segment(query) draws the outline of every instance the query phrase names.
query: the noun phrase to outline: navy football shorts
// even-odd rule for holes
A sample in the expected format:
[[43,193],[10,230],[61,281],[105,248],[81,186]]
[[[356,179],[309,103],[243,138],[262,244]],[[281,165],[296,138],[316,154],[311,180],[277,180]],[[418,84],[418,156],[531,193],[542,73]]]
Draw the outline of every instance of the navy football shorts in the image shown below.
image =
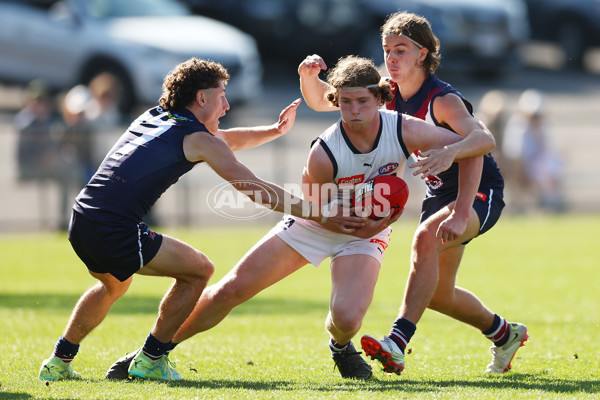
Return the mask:
[[76,253],[90,271],[98,273],[109,273],[121,281],[125,281],[155,257],[162,243],[162,235],[153,231],[144,223],[117,226],[98,223],[88,219],[74,210],[73,212],[69,228],[69,240]]
[[[493,227],[498,220],[505,205],[503,198],[503,189],[496,187],[492,188],[488,187],[480,187],[476,195],[473,205],[474,209],[478,215],[480,223],[479,235],[483,234]],[[422,205],[422,211],[419,224],[423,222],[431,216],[450,203],[456,200],[456,192],[442,193],[435,196],[424,198]]]

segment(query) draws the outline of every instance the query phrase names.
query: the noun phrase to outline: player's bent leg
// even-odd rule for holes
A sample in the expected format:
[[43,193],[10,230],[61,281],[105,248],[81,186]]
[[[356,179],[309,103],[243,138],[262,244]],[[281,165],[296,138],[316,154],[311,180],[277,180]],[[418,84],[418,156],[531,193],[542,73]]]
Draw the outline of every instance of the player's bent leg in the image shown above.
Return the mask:
[[183,242],[164,235],[161,246],[155,257],[137,272],[144,275],[173,277],[175,281],[163,298],[160,304],[158,318],[151,332],[154,337],[161,342],[168,343],[195,306],[196,302],[214,271],[214,265],[204,254]]
[[441,223],[451,214],[453,204],[450,204],[423,221],[415,233],[411,253],[411,269],[405,290],[405,294],[396,324],[403,321],[413,326],[412,332],[397,331],[400,327],[393,327],[392,331],[404,338],[402,347],[391,336],[387,336],[382,340],[378,340],[368,334],[362,337],[361,344],[367,355],[381,362],[386,372],[400,374],[404,368],[404,356],[403,349],[414,332],[414,326],[420,319],[425,309],[429,306],[437,288],[440,273],[439,262],[439,255],[446,250],[458,246],[477,235],[479,226],[478,217],[474,210],[471,210],[465,231],[458,239],[444,243],[437,237],[437,230]]
[[[131,282],[131,277],[123,283],[108,273],[101,274],[90,271],[88,272],[100,281],[83,294],[74,308],[63,334],[63,338],[72,345],[77,345],[97,326],[101,323],[116,300],[126,292]],[[56,348],[52,356],[43,361],[39,374],[39,379],[50,380],[81,378],[80,374],[73,370],[70,362],[57,357]],[[76,349],[75,352],[64,358],[72,360],[76,353]]]
[[212,328],[225,318],[233,308],[253,297],[261,291],[291,274],[307,264],[307,260],[277,236],[268,235],[247,252],[240,262],[219,281],[205,289],[189,317],[182,325],[173,338],[173,342],[179,343],[198,333]]
[[446,219],[452,211],[446,207],[430,217],[420,225],[415,233],[411,249],[411,267],[405,290],[403,301],[400,309],[399,318],[405,318],[415,324],[417,324],[428,305],[437,286],[439,269],[438,268],[438,259],[439,255],[444,249],[449,247],[453,242],[442,244],[441,240],[436,237],[436,233],[440,223]]
[[380,269],[380,263],[374,258],[367,255],[360,254],[337,257],[331,262],[332,290],[330,302],[330,311],[327,318],[326,325],[332,339],[330,345],[332,357],[342,377],[358,379],[369,379],[372,375],[371,367],[356,350],[351,340],[360,328],[366,312],[372,301],[373,293]]
[[363,319],[372,301],[374,289],[377,281],[380,268],[379,262],[371,256],[357,254],[338,257],[333,260],[331,264],[332,286],[330,301],[330,310],[327,321],[327,329],[337,343],[348,343],[361,327]]
[[438,284],[429,304],[429,308],[462,322],[470,325],[481,331],[487,330],[491,325],[494,319],[494,314],[478,299],[476,295],[465,289],[455,286],[456,282],[456,276],[465,247],[463,244],[446,250],[439,255],[439,273]]
[[90,271],[93,276],[97,277],[100,281],[82,295],[73,310],[64,332],[63,336],[72,343],[78,344],[96,327],[101,323],[108,313],[114,302],[124,294],[129,286],[131,279],[124,282],[120,282],[110,274],[97,274]]
[[101,323],[108,313],[114,302],[126,293],[132,281],[132,277],[122,282],[109,273],[102,274],[89,271],[88,272],[99,281],[82,295],[73,310],[64,332],[63,336],[72,343],[78,344],[97,326]]

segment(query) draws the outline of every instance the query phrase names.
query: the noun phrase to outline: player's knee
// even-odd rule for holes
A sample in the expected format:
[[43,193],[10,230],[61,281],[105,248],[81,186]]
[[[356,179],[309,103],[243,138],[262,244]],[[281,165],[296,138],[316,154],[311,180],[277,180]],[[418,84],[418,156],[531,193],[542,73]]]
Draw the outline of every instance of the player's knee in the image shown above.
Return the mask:
[[434,295],[431,299],[427,307],[432,310],[439,312],[442,312],[444,309],[444,300]]
[[443,292],[439,291],[434,293],[427,307],[432,310],[442,313],[446,312],[452,304],[454,299],[454,295],[453,291],[448,292],[446,291]]
[[198,260],[197,262],[198,266],[198,273],[199,277],[208,282],[214,273],[215,269],[214,263],[204,254],[200,252],[197,252],[197,256]]
[[339,310],[333,309],[331,312],[331,318],[333,323],[337,329],[341,331],[346,333],[357,332],[360,328],[362,324],[363,314],[350,309],[343,309]]
[[131,277],[123,282],[119,281],[115,278],[107,279],[98,283],[98,287],[102,288],[106,296],[115,301],[124,295],[127,291],[132,281]]
[[185,268],[182,268],[179,273],[172,276],[177,280],[181,282],[204,288],[212,276],[215,268],[211,260],[201,252],[195,250],[184,259]]
[[436,236],[436,230],[431,224],[427,224],[420,227],[416,232],[414,237],[412,246],[414,251],[418,254],[425,252],[429,252],[436,251],[439,246],[441,242]]

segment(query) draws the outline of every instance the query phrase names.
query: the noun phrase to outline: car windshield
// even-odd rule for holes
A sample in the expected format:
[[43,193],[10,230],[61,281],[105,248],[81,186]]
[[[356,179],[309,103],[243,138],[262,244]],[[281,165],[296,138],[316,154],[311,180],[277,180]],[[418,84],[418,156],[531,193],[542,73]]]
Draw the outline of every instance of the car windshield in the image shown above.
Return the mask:
[[186,8],[181,4],[172,0],[90,0],[84,2],[88,13],[95,18],[137,17],[142,16],[179,16],[189,14]]

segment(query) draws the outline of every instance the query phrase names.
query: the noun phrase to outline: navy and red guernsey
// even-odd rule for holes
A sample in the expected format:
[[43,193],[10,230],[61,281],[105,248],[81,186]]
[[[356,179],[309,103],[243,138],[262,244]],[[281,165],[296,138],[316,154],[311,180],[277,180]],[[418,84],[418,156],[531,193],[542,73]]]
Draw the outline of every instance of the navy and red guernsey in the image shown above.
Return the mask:
[[183,140],[186,135],[200,131],[208,131],[188,109],[176,113],[166,112],[159,107],[155,107],[148,110],[134,121],[109,152],[94,175],[77,197],[73,209],[90,220],[104,224],[120,224],[139,223],[162,194],[184,174],[192,169],[198,163],[188,161],[185,157],[183,149]]
[[[461,98],[470,114],[473,115],[473,107],[459,92],[450,85],[436,77],[434,74],[430,74],[426,79],[417,93],[408,99],[403,101],[398,85],[394,82],[389,80],[393,90],[394,96],[393,100],[385,105],[387,109],[394,110],[398,112],[416,117],[434,125],[443,127],[451,130],[449,126],[442,125],[438,122],[433,113],[433,109],[432,105],[435,98],[449,94],[454,94]],[[443,193],[458,192],[458,165],[455,161],[449,169],[439,174],[440,181],[432,180],[427,180],[428,191],[427,196],[429,197],[438,195]],[[504,184],[503,178],[495,161],[491,154],[487,154],[484,158],[484,162],[480,186],[503,188]]]

